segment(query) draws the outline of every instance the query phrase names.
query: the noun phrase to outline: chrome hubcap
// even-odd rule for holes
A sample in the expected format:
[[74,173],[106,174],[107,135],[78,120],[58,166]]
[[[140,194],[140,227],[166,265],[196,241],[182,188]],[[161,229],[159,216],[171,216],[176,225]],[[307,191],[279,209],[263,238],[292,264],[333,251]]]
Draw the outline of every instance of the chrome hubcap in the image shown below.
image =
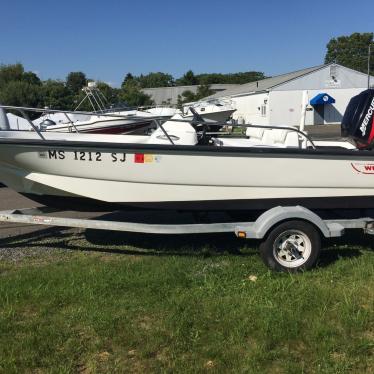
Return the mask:
[[282,233],[275,239],[273,247],[273,253],[274,257],[282,266],[291,268],[298,267],[302,265],[307,261],[311,254],[312,247],[311,242],[309,238],[306,234],[301,231],[297,230],[287,230]]

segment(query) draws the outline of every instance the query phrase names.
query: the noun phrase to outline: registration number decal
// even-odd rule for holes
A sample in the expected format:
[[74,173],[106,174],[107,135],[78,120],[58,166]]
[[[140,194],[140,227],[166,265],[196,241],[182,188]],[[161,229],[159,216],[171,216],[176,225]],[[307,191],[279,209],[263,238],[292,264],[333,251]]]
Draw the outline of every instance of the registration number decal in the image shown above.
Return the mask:
[[80,162],[100,162],[105,161],[115,163],[125,163],[128,159],[133,162],[137,164],[147,164],[160,163],[162,156],[158,155],[150,154],[137,153],[133,154],[128,154],[121,152],[111,152],[89,151],[68,151],[62,150],[50,149],[47,151],[42,151],[38,152],[38,156],[43,159],[50,160],[70,160]]
[[126,153],[118,152],[105,153],[98,151],[95,152],[91,151],[75,151],[69,152],[62,150],[49,150],[46,152],[39,152],[39,157],[41,158],[53,160],[61,160],[70,159],[74,161],[99,162],[106,161],[108,160],[114,163],[124,163],[126,160]]

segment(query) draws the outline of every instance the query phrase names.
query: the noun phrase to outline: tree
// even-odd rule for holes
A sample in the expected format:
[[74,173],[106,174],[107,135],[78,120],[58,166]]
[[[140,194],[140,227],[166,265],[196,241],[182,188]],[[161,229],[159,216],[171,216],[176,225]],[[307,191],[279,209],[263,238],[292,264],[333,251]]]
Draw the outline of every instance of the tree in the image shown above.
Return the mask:
[[22,64],[18,63],[17,64],[7,65],[0,65],[0,89],[1,89],[8,83],[12,81],[22,81],[22,80],[24,73],[24,69]]
[[[327,51],[325,57],[325,63],[335,62],[352,69],[367,73],[368,49],[369,45],[373,42],[373,33],[354,33],[348,36],[340,36],[336,38],[332,38],[327,45]],[[370,71],[373,71],[374,67],[374,57],[371,61]]]
[[78,93],[86,84],[87,80],[86,75],[82,72],[70,72],[67,77],[66,80],[66,85],[72,93]]
[[196,76],[199,81],[199,84],[204,84],[208,85],[213,84],[243,84],[251,82],[260,80],[265,78],[264,72],[252,71],[247,71],[249,72],[244,72],[224,74],[219,73],[205,74],[200,74]]
[[23,76],[22,77],[22,81],[24,81],[30,84],[41,86],[42,84],[42,83],[39,77],[33,72],[29,71],[30,72],[24,72]]
[[52,109],[71,109],[73,105],[74,96],[72,95],[70,91],[66,86],[64,82],[55,80],[48,80],[43,83],[41,88],[42,106],[44,107],[46,106]]
[[195,96],[196,96],[196,100],[199,100],[211,95],[215,93],[214,92],[210,87],[208,84],[203,84],[198,87],[197,92]]
[[177,103],[178,107],[182,107],[184,103],[194,102],[195,100],[195,95],[192,91],[188,90],[184,90],[181,95],[178,95]]
[[[34,73],[24,71],[23,65],[18,63],[19,64],[7,65],[0,65],[0,103],[5,105],[37,107],[41,105],[42,99],[42,94],[40,90],[41,82],[38,76]],[[31,118],[35,118],[35,113],[30,113]],[[14,113],[19,115],[19,111]]]
[[128,82],[132,81],[136,81],[139,85],[139,87],[144,88],[167,87],[174,85],[174,79],[172,75],[160,72],[152,72],[145,75],[141,74],[140,76],[133,76],[130,72],[126,75],[121,86],[124,87]]
[[127,83],[134,80],[134,76],[130,73],[127,73],[121,85],[122,89],[126,84]]
[[166,87],[172,86],[174,82],[172,75],[163,73],[161,72],[152,72],[146,75],[141,75],[138,79],[140,86],[140,87],[145,88]]
[[41,85],[41,81],[39,77],[33,72],[29,71],[25,72],[22,64],[16,63],[18,64],[4,65],[0,65],[0,88],[12,81],[23,81],[32,85]]
[[128,80],[125,84],[120,91],[118,96],[119,100],[124,102],[130,106],[136,107],[140,106],[144,106],[153,105],[154,103],[149,95],[147,95],[141,91],[139,84],[136,80]]
[[200,100],[204,98],[213,94],[214,92],[215,91],[211,90],[209,85],[201,85],[197,88],[197,92],[195,93],[189,90],[184,91],[182,94],[178,96],[178,106],[182,106],[183,104]]
[[180,86],[185,85],[195,85],[199,84],[198,79],[194,74],[192,70],[189,70],[180,78],[176,81],[176,84]]
[[[0,103],[4,105],[16,106],[31,107],[39,107],[41,103],[41,94],[39,86],[30,84],[24,81],[14,80],[15,81],[10,81],[1,88],[0,93]],[[36,113],[32,112],[29,116],[33,119],[37,117]],[[19,112],[15,112],[15,114],[20,115]]]
[[118,102],[118,98],[120,90],[112,87],[106,83],[104,82],[99,82],[101,81],[97,82],[97,87],[103,95],[104,95],[105,99],[102,99],[109,105]]
[[184,85],[200,85],[223,84],[242,84],[260,80],[266,78],[263,72],[253,71],[234,73],[223,74],[221,73],[205,73],[196,75],[190,70],[175,82],[177,86]]

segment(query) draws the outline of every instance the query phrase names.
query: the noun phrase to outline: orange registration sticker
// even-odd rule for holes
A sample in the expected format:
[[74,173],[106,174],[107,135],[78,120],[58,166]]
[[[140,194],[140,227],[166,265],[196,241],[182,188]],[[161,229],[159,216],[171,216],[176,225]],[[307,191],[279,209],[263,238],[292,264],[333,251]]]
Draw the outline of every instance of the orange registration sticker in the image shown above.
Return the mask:
[[144,157],[144,162],[147,163],[152,163],[154,160],[154,156],[151,154],[145,154]]

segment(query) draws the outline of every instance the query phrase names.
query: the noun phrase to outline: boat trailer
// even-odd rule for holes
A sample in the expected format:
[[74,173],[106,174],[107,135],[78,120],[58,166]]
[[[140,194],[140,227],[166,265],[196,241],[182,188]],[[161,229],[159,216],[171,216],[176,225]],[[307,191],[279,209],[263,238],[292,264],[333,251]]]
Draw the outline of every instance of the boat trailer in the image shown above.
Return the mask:
[[114,221],[102,219],[90,219],[68,218],[47,215],[62,211],[48,207],[41,207],[0,211],[0,222],[66,227],[88,229],[118,231],[138,233],[173,235],[184,234],[233,233],[239,238],[246,239],[261,239],[260,254],[266,265],[274,270],[287,271],[308,270],[316,264],[320,250],[320,237],[330,238],[343,236],[346,229],[362,229],[365,234],[374,235],[374,218],[368,217],[352,219],[343,219],[325,220],[305,207],[299,206],[277,206],[262,213],[255,221],[249,222],[196,223],[190,224],[162,224]]

